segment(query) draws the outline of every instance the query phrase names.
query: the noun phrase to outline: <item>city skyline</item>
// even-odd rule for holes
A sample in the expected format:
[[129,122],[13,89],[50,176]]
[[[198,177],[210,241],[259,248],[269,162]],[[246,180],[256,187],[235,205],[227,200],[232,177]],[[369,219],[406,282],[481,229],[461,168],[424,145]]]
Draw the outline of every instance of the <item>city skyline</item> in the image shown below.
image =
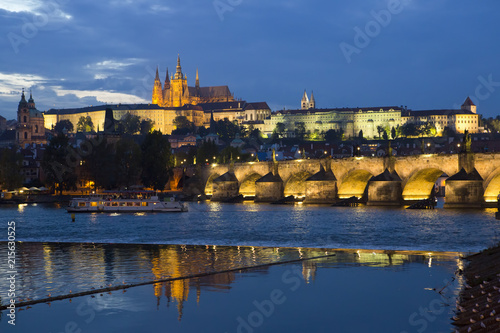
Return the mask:
[[189,85],[193,85],[198,68],[201,86],[228,85],[235,97],[250,101],[266,101],[273,111],[285,108],[298,110],[304,89],[314,92],[317,108],[405,105],[414,110],[459,108],[465,97],[470,96],[484,117],[497,116],[500,102],[500,68],[495,60],[499,50],[493,43],[499,25],[494,15],[500,5],[492,1],[481,5],[469,3],[457,5],[448,0],[433,2],[395,1],[363,1],[352,4],[310,3],[302,1],[272,3],[217,0],[212,2],[200,3],[192,1],[166,5],[157,1],[122,2],[74,4],[66,0],[2,1],[0,12],[4,22],[0,30],[2,36],[3,60],[0,64],[0,114],[8,119],[15,118],[22,88],[31,89],[39,110],[119,103],[150,103],[156,67],[163,73],[174,73],[178,53]]

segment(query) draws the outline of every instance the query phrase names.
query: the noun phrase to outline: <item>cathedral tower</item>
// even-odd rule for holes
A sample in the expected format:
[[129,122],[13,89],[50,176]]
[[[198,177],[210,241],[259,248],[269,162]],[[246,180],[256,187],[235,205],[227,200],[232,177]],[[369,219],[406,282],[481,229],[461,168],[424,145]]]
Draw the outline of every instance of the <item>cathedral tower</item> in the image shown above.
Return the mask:
[[309,99],[307,95],[306,90],[304,90],[304,92],[303,96],[301,100],[301,109],[309,109]]
[[163,92],[162,85],[160,80],[158,70],[158,66],[156,70],[156,74],[152,95],[152,102],[153,104],[162,105],[163,103]]
[[23,89],[20,102],[19,102],[17,115],[18,117],[18,122],[16,126],[16,142],[21,145],[33,143],[46,143],[44,121],[43,114],[36,109],[34,100],[31,93],[28,102],[25,98],[24,89]]

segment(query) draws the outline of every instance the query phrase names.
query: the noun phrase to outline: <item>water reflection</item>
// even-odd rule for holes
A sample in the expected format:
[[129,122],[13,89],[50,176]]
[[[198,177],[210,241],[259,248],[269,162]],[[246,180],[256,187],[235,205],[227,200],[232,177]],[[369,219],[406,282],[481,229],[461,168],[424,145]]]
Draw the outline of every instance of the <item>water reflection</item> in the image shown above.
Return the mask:
[[[340,267],[369,266],[374,267],[403,266],[409,263],[420,263],[430,267],[443,260],[456,261],[457,267],[463,267],[458,253],[429,253],[386,251],[296,248],[270,248],[246,246],[229,246],[145,245],[74,243],[19,243],[17,264],[18,276],[18,300],[35,299],[68,294],[106,287],[172,278],[173,280],[152,285],[158,307],[163,302],[176,304],[180,320],[182,316],[184,302],[194,296],[199,303],[202,290],[221,291],[228,290],[239,274],[237,269],[265,264],[322,256],[323,258],[299,262],[302,267],[302,278],[307,283],[314,281],[319,267]],[[1,300],[7,300],[6,292],[8,288],[6,280],[0,280]],[[269,267],[265,266],[251,272],[259,275],[267,274]],[[200,274],[222,272],[221,274],[198,277],[192,277]],[[6,251],[7,243],[1,242],[0,251]],[[6,263],[1,261],[0,270],[7,270]]]

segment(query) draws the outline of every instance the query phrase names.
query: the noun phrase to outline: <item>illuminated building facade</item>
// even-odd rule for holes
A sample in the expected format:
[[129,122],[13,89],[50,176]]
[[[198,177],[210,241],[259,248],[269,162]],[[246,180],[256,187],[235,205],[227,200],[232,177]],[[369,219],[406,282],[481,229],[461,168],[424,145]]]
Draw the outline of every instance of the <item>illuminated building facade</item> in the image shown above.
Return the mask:
[[21,145],[34,143],[39,144],[46,144],[47,142],[45,135],[44,118],[44,114],[36,109],[34,100],[31,93],[28,101],[26,101],[24,91],[22,91],[21,101],[19,102],[17,115],[16,136],[16,142]]
[[180,58],[178,55],[176,70],[175,74],[169,77],[168,69],[163,87],[159,77],[158,68],[156,71],[156,75],[153,88],[152,97],[152,103],[164,107],[181,107],[187,104],[195,105],[201,103],[227,102],[234,101],[234,97],[227,86],[216,86],[200,87],[199,80],[198,69],[196,73],[195,87],[188,86],[186,75],[182,73],[180,62]]

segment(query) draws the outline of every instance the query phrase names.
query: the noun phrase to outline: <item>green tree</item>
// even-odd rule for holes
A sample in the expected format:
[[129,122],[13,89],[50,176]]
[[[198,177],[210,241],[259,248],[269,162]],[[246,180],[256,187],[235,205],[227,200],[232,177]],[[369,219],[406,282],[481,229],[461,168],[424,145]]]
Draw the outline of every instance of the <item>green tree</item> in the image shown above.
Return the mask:
[[363,130],[360,130],[358,136],[359,139],[363,139]]
[[330,143],[338,142],[343,140],[344,134],[342,129],[336,130],[331,129],[327,131],[326,131],[324,135],[325,141],[329,142]]
[[141,148],[133,139],[127,138],[121,138],[116,144],[115,164],[116,168],[117,185],[127,187],[138,184],[140,182],[141,166]]
[[12,190],[21,187],[23,179],[20,173],[21,168],[22,164],[22,155],[16,152],[16,149],[12,148],[5,148],[0,150],[0,183],[1,187],[5,189]]
[[217,145],[213,142],[213,141],[210,140],[203,142],[197,150],[196,155],[197,164],[201,164],[218,162],[218,156],[219,154]]
[[181,135],[185,135],[189,133],[194,133],[195,131],[195,127],[193,123],[188,120],[186,116],[177,116],[173,121],[173,123],[176,128],[172,133],[172,134]]
[[[394,141],[398,136],[398,134],[396,128],[392,127],[391,132],[391,137]],[[399,128],[399,125],[398,126]]]
[[53,129],[57,133],[63,133],[65,129],[68,132],[73,132],[74,128],[74,127],[70,120],[62,120],[58,122],[57,122]]
[[146,135],[145,139],[141,146],[142,156],[142,170],[141,177],[143,185],[147,187],[152,187],[156,190],[163,190],[169,178],[169,174],[173,163],[171,156],[171,149],[170,144],[160,131],[154,130],[154,131]]
[[383,140],[387,141],[388,139],[389,141],[389,135],[388,137],[387,131],[384,130],[382,136]]
[[154,126],[154,121],[153,121],[149,119],[143,119],[140,124],[140,133],[144,135],[148,134],[149,133],[153,130]]
[[114,151],[112,146],[108,144],[106,137],[101,140],[93,144],[91,149],[86,153],[83,159],[83,169],[88,179],[94,181],[94,187],[96,190],[99,188],[111,189],[117,186],[117,178]]
[[225,120],[220,120],[216,122],[216,127],[217,133],[221,139],[227,143],[233,140],[236,136],[238,133],[241,137],[245,137],[242,134],[242,129],[236,123],[232,122],[227,119],[223,119]]
[[122,129],[124,134],[128,134],[132,135],[135,134],[140,131],[141,127],[141,121],[139,116],[130,114],[128,111],[120,120],[121,125],[121,129]]
[[302,141],[304,140],[306,134],[306,130],[305,123],[303,122],[297,122],[295,128],[295,134],[298,139]]
[[385,130],[383,126],[379,125],[377,127],[377,131],[379,139],[381,138],[381,136]]
[[285,124],[281,122],[278,122],[276,125],[274,130],[273,131],[273,138],[278,139],[278,138],[282,138],[284,134],[285,130]]
[[42,166],[46,179],[46,184],[52,188],[56,192],[60,194],[65,190],[76,190],[76,185],[77,177],[75,168],[79,161],[79,155],[70,147],[68,138],[63,134],[59,134],[52,138],[46,148],[42,162]]
[[405,137],[419,136],[419,130],[417,126],[415,124],[411,123],[407,123],[401,127],[401,134]]
[[94,125],[90,116],[84,117],[86,116],[81,116],[77,124],[77,132],[90,132],[94,131]]

